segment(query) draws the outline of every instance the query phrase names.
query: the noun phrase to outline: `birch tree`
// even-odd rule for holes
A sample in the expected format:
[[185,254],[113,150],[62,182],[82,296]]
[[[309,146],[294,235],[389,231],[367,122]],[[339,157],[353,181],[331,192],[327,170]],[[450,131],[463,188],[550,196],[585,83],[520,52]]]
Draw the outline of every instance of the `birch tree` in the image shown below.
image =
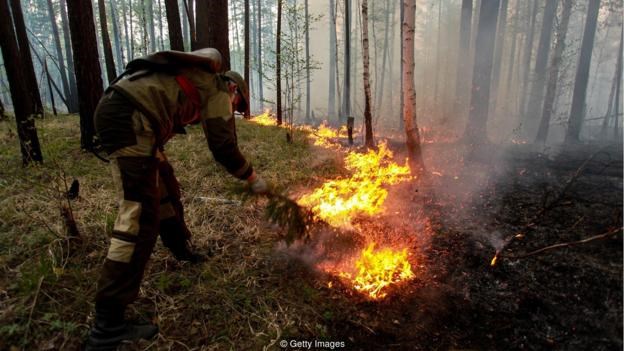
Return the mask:
[[363,80],[365,95],[365,108],[364,112],[365,132],[365,145],[368,147],[373,147],[374,145],[372,125],[372,116],[370,79],[369,66],[369,50],[368,27],[368,0],[362,0],[361,10],[362,18],[362,46],[363,68]]

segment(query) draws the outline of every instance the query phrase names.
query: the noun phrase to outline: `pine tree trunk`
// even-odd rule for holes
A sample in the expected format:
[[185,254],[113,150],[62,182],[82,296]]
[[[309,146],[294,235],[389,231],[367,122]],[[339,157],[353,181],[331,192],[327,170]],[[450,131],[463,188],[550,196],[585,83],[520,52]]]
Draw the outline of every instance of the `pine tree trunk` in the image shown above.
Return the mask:
[[67,9],[66,0],[60,0],[60,6],[61,20],[63,31],[63,36],[65,52],[65,56],[67,60],[67,67],[70,92],[70,96],[67,97],[69,113],[75,113],[79,112],[79,108],[78,93],[74,65],[70,36],[69,22],[67,16]]
[[[400,58],[400,100],[401,112],[399,122],[399,129],[402,130],[405,128],[405,94],[406,96],[405,88],[405,84],[404,77],[406,73],[405,70],[406,65],[404,56],[405,48],[405,35],[406,31],[403,28],[405,21],[405,0],[400,0],[400,25],[401,23],[400,38],[401,47]],[[415,106],[413,106],[413,112],[410,112],[415,114]],[[407,140],[410,140],[410,136],[407,134]],[[414,105],[416,101],[414,97]],[[409,150],[409,142],[408,144],[408,152]],[[415,10],[415,2],[414,5],[414,12]],[[412,77],[414,72],[411,72]],[[415,30],[415,23],[414,25],[414,32]]]
[[311,119],[310,115],[311,103],[311,89],[310,66],[310,57],[309,48],[310,44],[309,31],[309,23],[308,4],[308,0],[305,0],[304,5],[305,15],[305,43],[306,79],[306,116],[305,118],[307,123],[310,123]]
[[277,125],[281,125],[283,121],[282,120],[282,103],[281,74],[281,33],[282,11],[282,0],[277,0],[277,18],[276,41],[276,105],[276,110]]
[[[250,11],[249,0],[244,0],[244,78],[246,82],[250,82],[250,27]],[[247,109],[244,114],[244,118],[249,119],[250,117],[250,103],[247,104]]]
[[[147,9],[144,8],[144,11],[147,11],[146,23],[148,27],[149,31],[149,43],[150,53],[156,52],[157,48],[155,30],[154,11],[153,0],[147,0]],[[145,7],[145,2],[144,5]]]
[[487,142],[487,125],[490,94],[490,87],[497,20],[499,5],[499,0],[481,0],[481,5],[479,13],[476,43],[475,44],[475,59],[473,75],[469,119],[465,131],[464,137],[466,142],[473,144]]
[[557,29],[555,50],[550,62],[549,75],[546,93],[543,106],[540,124],[535,141],[537,143],[544,143],[547,139],[551,117],[553,110],[557,87],[560,65],[561,67],[563,53],[565,49],[565,43],[573,2],[573,0],[563,0],[563,9],[560,22]]
[[374,145],[372,123],[371,88],[370,87],[369,58],[369,50],[368,27],[368,0],[362,0],[362,46],[363,68],[363,80],[365,95],[365,109],[364,113],[365,131],[365,145],[368,147],[373,147]]
[[521,95],[520,96],[520,113],[523,117],[526,113],[526,100],[528,93],[528,88],[530,84],[529,77],[531,69],[531,62],[533,47],[534,32],[536,25],[536,18],[539,6],[538,5],[538,0],[532,0],[532,6],[531,16],[529,17],[528,32],[525,43],[522,67],[523,71]]
[[103,92],[100,63],[97,56],[96,37],[95,26],[93,20],[93,9],[90,1],[76,0],[68,0],[69,25],[71,30],[72,44],[76,75],[79,91],[80,111],[81,149],[91,150],[94,145],[94,134],[93,115],[98,102]]
[[19,47],[20,59],[32,63],[23,66],[24,70],[21,73],[22,75],[28,90],[28,96],[31,100],[32,105],[34,109],[33,114],[40,117],[43,117],[43,106],[33,65],[32,54],[31,56],[30,46],[22,11],[21,2],[20,0],[10,0],[12,15],[13,13],[13,22],[15,26],[15,34],[17,38],[17,42]]
[[[63,87],[63,91],[67,101],[69,101],[71,96],[68,79],[67,78],[67,73],[61,45],[59,32],[57,23],[55,17],[55,13],[52,4],[52,0],[47,0],[48,9],[54,41],[55,45],[57,62],[58,64],[61,81]],[[70,110],[70,106],[67,106],[68,111]]]
[[262,12],[261,1],[257,0],[256,4],[257,18],[257,54],[256,56],[258,68],[258,97],[260,109],[261,113],[264,109],[263,80],[262,55],[263,52],[262,47]]
[[[182,30],[183,44],[184,50],[190,50],[191,46],[190,41],[189,27],[188,23],[188,19],[186,15],[186,9],[184,4],[184,0],[179,4],[178,8],[178,12],[179,12],[181,16],[179,20],[181,24]],[[176,1],[177,3],[177,0],[165,0],[168,1]]]
[[165,50],[164,43],[163,28],[163,24],[162,7],[161,0],[157,0],[158,12],[159,33],[159,36],[160,50],[163,51]]
[[182,0],[185,2],[187,17],[188,22],[190,31],[191,50],[196,50],[197,42],[197,34],[196,19],[194,7],[194,0]]
[[[491,104],[491,111],[495,112],[497,103],[499,87],[501,65],[502,61],[502,55],[505,44],[505,40],[508,5],[508,0],[502,0],[501,3],[500,12],[498,22],[498,29],[497,27],[495,50],[493,62],[492,79],[491,85],[493,94]],[[550,1],[551,2],[556,2],[560,0]]]
[[413,173],[420,173],[424,166],[422,156],[419,133],[416,119],[416,92],[414,84],[414,50],[415,42],[414,38],[415,32],[415,15],[416,5],[415,0],[402,0],[403,11],[402,32],[403,33],[402,48],[402,64],[403,68],[402,89],[403,103],[402,107],[406,138],[406,143],[408,154],[410,167]]
[[[613,112],[614,106],[617,110],[619,106],[619,85],[621,81],[622,73],[622,57],[624,34],[624,28],[622,29],[620,41],[616,66],[612,83],[612,86],[608,102],[607,111],[604,118],[601,131],[601,138],[603,139],[607,138],[608,127],[611,116]],[[617,122],[615,125],[617,131]],[[617,121],[617,116],[615,120]]]
[[531,137],[536,134],[536,123],[538,120],[540,112],[542,112],[544,93],[547,72],[546,71],[549,53],[551,44],[554,20],[556,16],[558,1],[547,1],[545,7],[544,14],[533,75],[532,84],[529,94],[528,112],[524,117],[524,121],[523,128],[528,136]]
[[125,0],[120,0],[122,9],[122,18],[124,30],[124,35],[126,50],[126,56],[129,62],[132,58],[130,48],[130,40],[128,28],[128,22],[126,4]]
[[350,89],[351,67],[351,45],[350,41],[351,23],[350,17],[351,0],[344,0],[344,4],[345,8],[344,13],[344,61],[344,81],[342,109],[343,116],[342,117],[342,123],[351,115],[350,101],[351,99]]
[[512,34],[512,40],[509,59],[509,63],[507,69],[506,78],[505,95],[505,104],[508,111],[511,103],[512,103],[513,99],[511,99],[511,89],[512,83],[514,79],[514,70],[517,66],[515,61],[518,42],[518,32],[517,28],[519,15],[520,14],[519,10],[520,0],[517,0],[514,8],[514,12],[513,21],[511,26]]
[[459,49],[457,61],[456,89],[454,103],[454,115],[463,115],[465,109],[466,97],[468,89],[468,61],[467,59],[470,54],[471,30],[473,0],[463,0],[462,3],[460,23],[459,44]]
[[52,88],[52,79],[49,72],[47,62],[47,60],[44,64],[44,68],[47,80],[48,90],[53,111],[53,115],[57,117],[57,111],[55,102],[54,98],[54,94]]
[[38,137],[33,116],[37,113],[37,108],[34,106],[29,94],[28,87],[22,73],[28,69],[24,66],[28,65],[32,66],[32,61],[23,59],[20,46],[16,40],[16,31],[14,25],[13,19],[10,13],[7,1],[0,1],[0,15],[3,19],[0,23],[0,46],[2,53],[5,69],[11,92],[11,97],[13,105],[23,165],[27,165],[33,161],[42,162],[42,156]]
[[228,4],[227,0],[213,0],[211,1],[198,1],[196,10],[197,14],[196,28],[197,38],[197,49],[210,47],[215,48],[222,54],[222,67],[225,71],[230,70],[230,61],[228,25]]
[[110,0],[109,4],[111,11],[111,18],[113,29],[113,33],[115,45],[116,51],[115,49],[116,63],[116,72],[122,72],[124,66],[123,47],[122,49],[121,31],[119,27],[119,17],[117,12],[116,3],[112,0]]
[[111,43],[107,27],[107,22],[105,4],[105,0],[98,0],[98,5],[102,40],[106,66],[108,82],[112,82],[116,77],[115,63],[114,62]]
[[148,17],[146,9],[146,1],[151,1],[149,0],[141,0],[141,16],[142,32],[142,36],[143,44],[142,42],[143,55],[145,55],[149,54],[150,40],[148,29],[149,24],[148,23]]
[[329,22],[329,58],[328,101],[328,120],[333,121],[335,117],[336,113],[335,109],[336,105],[336,36],[336,25],[335,20],[336,16],[335,11],[335,0],[329,0],[329,11],[330,15],[328,20]]
[[580,134],[583,120],[586,101],[586,94],[587,88],[594,41],[596,31],[597,21],[600,5],[600,0],[589,0],[587,15],[585,25],[581,47],[580,56],[575,79],[573,95],[568,127],[565,139],[565,143],[578,143],[580,140]]
[[377,77],[377,81],[376,101],[375,105],[377,110],[377,115],[376,120],[378,119],[382,112],[381,108],[384,90],[384,79],[386,74],[391,74],[391,72],[387,72],[386,66],[389,53],[389,40],[390,4],[386,3],[385,13],[384,38],[383,44],[382,57],[381,74]]
[[184,44],[181,30],[179,9],[177,0],[165,0],[165,5],[166,11],[170,45],[171,50],[184,51]]

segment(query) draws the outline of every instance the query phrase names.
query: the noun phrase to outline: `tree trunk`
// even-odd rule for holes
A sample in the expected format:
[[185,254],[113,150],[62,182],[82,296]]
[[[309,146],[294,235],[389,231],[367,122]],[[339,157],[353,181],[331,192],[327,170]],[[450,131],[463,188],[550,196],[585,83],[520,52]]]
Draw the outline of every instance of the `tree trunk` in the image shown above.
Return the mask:
[[329,21],[329,66],[328,109],[328,120],[333,121],[336,113],[335,109],[336,101],[336,39],[336,25],[335,21],[336,17],[335,10],[335,0],[329,0],[329,14],[330,12]]
[[509,59],[509,63],[507,68],[505,92],[505,101],[506,109],[509,110],[509,104],[511,104],[512,99],[510,99],[511,93],[511,87],[514,76],[513,74],[516,67],[516,61],[515,63],[518,40],[518,32],[517,28],[519,15],[519,10],[520,0],[515,2],[513,21],[511,26],[512,40]]
[[190,40],[190,44],[191,50],[195,50],[197,43],[197,39],[195,19],[194,3],[193,0],[183,0],[187,17],[187,19],[189,26],[190,36],[191,36]]
[[554,20],[556,16],[558,1],[547,1],[545,7],[537,53],[534,70],[531,88],[529,92],[529,103],[527,109],[528,113],[523,118],[525,122],[523,125],[526,135],[532,137],[535,133],[536,124],[539,114],[542,110],[543,104],[544,90],[546,81],[545,76],[547,75],[546,68],[551,44]]
[[43,106],[34,69],[32,62],[33,62],[30,50],[30,46],[22,11],[21,2],[20,0],[10,0],[13,18],[13,22],[15,26],[15,34],[17,38],[17,42],[19,47],[20,59],[31,63],[23,66],[24,70],[20,72],[28,89],[27,96],[31,99],[33,108],[33,114],[37,116],[43,116]]
[[257,18],[257,55],[256,55],[258,70],[258,97],[260,109],[261,113],[264,109],[263,81],[262,55],[263,50],[262,49],[262,14],[261,1],[257,0],[256,4]]
[[[508,0],[502,0],[501,3],[500,13],[498,21],[498,26],[496,36],[496,44],[493,62],[492,81],[492,89],[493,93],[492,98],[492,105],[491,110],[495,112],[497,101],[501,67],[503,50],[505,45],[505,38],[507,17],[508,5]],[[556,2],[560,0],[548,1],[551,2]]]
[[49,97],[50,95],[50,100],[52,107],[54,116],[57,116],[57,111],[55,102],[54,97],[54,93],[52,89],[52,80],[48,69],[47,60],[44,64],[44,68],[47,80],[48,89]]
[[475,48],[475,59],[472,84],[471,100],[469,118],[465,131],[464,137],[466,142],[474,144],[485,141],[487,141],[487,126],[490,92],[490,87],[493,56],[499,4],[499,0],[481,0]]
[[305,0],[304,5],[305,27],[305,56],[306,68],[305,66],[306,74],[306,114],[305,119],[307,123],[310,123],[311,95],[311,89],[310,66],[310,59],[309,48],[310,44],[309,31],[309,25],[308,4],[308,0]]
[[107,73],[108,83],[112,82],[116,77],[116,71],[115,66],[110,39],[107,27],[106,11],[105,6],[105,0],[98,0],[98,5],[103,47],[105,59]]
[[402,32],[403,33],[402,48],[402,64],[403,68],[402,89],[403,103],[402,107],[406,138],[406,143],[408,154],[410,167],[413,173],[420,173],[424,167],[422,157],[419,133],[416,118],[416,92],[414,84],[414,49],[415,43],[414,39],[415,29],[415,15],[416,5],[415,0],[402,0],[403,11]]
[[277,18],[276,41],[276,111],[277,125],[282,125],[282,105],[281,101],[282,97],[281,80],[281,31],[282,9],[282,0],[277,0]]
[[128,18],[130,26],[129,25],[130,35],[129,39],[130,45],[130,56],[127,61],[129,61],[133,60],[135,55],[134,38],[133,13],[132,0],[128,0],[129,2],[129,9]]
[[[610,96],[608,102],[607,111],[604,118],[601,131],[601,138],[603,139],[607,138],[608,127],[612,112],[615,106],[616,110],[616,116],[619,112],[619,86],[621,81],[622,75],[622,57],[624,34],[624,27],[621,33],[621,37],[619,46],[617,62],[613,80],[612,85]],[[615,127],[617,131],[618,126],[616,122]],[[617,115],[615,120],[617,122]]]
[[100,63],[97,56],[96,37],[95,26],[93,20],[93,9],[90,1],[76,0],[68,0],[69,25],[71,30],[72,44],[76,75],[79,91],[80,111],[81,149],[91,150],[94,145],[94,134],[93,115],[98,102],[103,92]]
[[471,29],[473,0],[463,0],[462,2],[459,39],[459,49],[457,61],[456,89],[454,103],[454,114],[457,115],[463,114],[465,110],[466,97],[468,88],[467,84],[468,70],[468,58],[470,55]]
[[389,53],[389,37],[390,7],[390,3],[386,3],[385,14],[384,34],[384,38],[382,54],[382,58],[381,73],[379,77],[376,77],[378,81],[377,86],[376,97],[376,101],[377,115],[376,120],[378,119],[382,112],[381,108],[384,90],[384,79],[386,74],[391,74],[391,71],[387,72],[386,66]]
[[131,60],[130,43],[130,39],[128,29],[128,24],[127,15],[126,4],[125,0],[121,0],[122,14],[122,19],[124,30],[124,35],[126,50],[126,56],[129,62]]
[[[182,1],[179,5],[178,8],[178,12],[179,12],[181,16],[179,20],[181,24],[182,32],[183,44],[184,50],[190,50],[191,46],[190,41],[189,27],[188,23],[188,19],[186,15],[186,8],[184,4],[186,2]],[[165,0],[174,2],[173,1],[177,2],[177,0]]]
[[563,0],[563,9],[560,22],[557,29],[555,50],[551,60],[547,88],[543,106],[540,124],[535,141],[537,143],[545,143],[547,139],[551,117],[553,110],[557,87],[560,66],[562,62],[562,58],[565,47],[565,40],[567,33],[571,13],[571,9],[573,4],[573,0]]
[[150,39],[148,29],[149,24],[148,23],[148,18],[146,8],[146,1],[151,1],[149,0],[141,0],[141,14],[142,34],[143,45],[142,43],[143,55],[145,55],[149,54]]
[[[147,12],[146,23],[149,29],[149,43],[150,53],[156,52],[157,48],[155,30],[154,11],[153,0],[147,0],[147,9],[143,10]],[[145,2],[144,5],[145,7]]]
[[600,4],[600,0],[589,0],[587,15],[581,47],[580,56],[575,79],[574,89],[568,127],[565,139],[565,143],[576,143],[580,141],[580,135],[584,114],[583,112],[585,107],[587,86],[592,55],[593,47]]
[[[56,55],[59,71],[60,76],[64,94],[67,100],[71,100],[71,96],[68,79],[67,78],[67,73],[61,45],[59,32],[57,23],[55,17],[55,13],[52,4],[52,0],[47,0],[48,9],[55,46],[56,51]],[[68,111],[70,110],[70,106],[67,106]]]
[[344,0],[345,7],[344,14],[344,73],[344,81],[342,109],[343,116],[342,117],[342,122],[346,121],[346,120],[351,114],[350,101],[351,97],[350,90],[350,81],[351,75],[350,64],[351,58],[350,51],[351,53],[350,33],[351,29],[350,16],[350,4],[351,0]]
[[33,101],[30,97],[27,84],[21,73],[27,70],[26,66],[30,65],[32,70],[32,61],[24,59],[21,51],[23,48],[17,43],[13,19],[6,0],[0,2],[0,14],[4,20],[0,21],[0,46],[2,53],[6,73],[10,88],[21,152],[23,165],[27,165],[33,161],[42,162],[42,156],[38,137],[33,116],[37,113],[37,108],[33,105]]
[[533,0],[532,5],[533,5],[530,18],[529,17],[528,32],[525,43],[523,61],[522,65],[523,69],[522,87],[521,92],[520,101],[520,114],[523,115],[526,113],[526,101],[528,88],[530,83],[529,78],[529,74],[531,70],[531,60],[533,48],[533,43],[534,31],[536,24],[536,18],[539,6],[538,5],[538,0]]
[[168,27],[170,46],[171,50],[184,51],[184,44],[182,36],[180,21],[180,17],[178,5],[177,0],[165,0],[165,6],[166,10]]
[[228,32],[228,4],[227,0],[213,0],[211,1],[197,1],[197,22],[196,27],[197,31],[197,45],[195,49],[210,47],[215,48],[222,54],[222,69],[226,71],[230,69],[229,35]]
[[[400,86],[401,92],[400,97],[401,115],[399,121],[399,129],[402,130],[405,128],[405,98],[404,98],[406,94],[405,90],[405,86],[404,75],[406,74],[405,69],[406,65],[404,59],[405,45],[405,35],[406,31],[403,28],[405,21],[405,0],[400,0],[400,21],[401,25],[400,36],[401,49],[400,56]],[[411,106],[413,109],[413,111],[409,113],[415,113],[416,109],[415,106]],[[410,141],[410,136],[411,135],[407,134],[407,140]],[[415,12],[415,3],[413,3],[414,9]],[[409,144],[410,145],[408,141],[408,152],[409,150]],[[415,32],[415,23],[413,29]],[[414,97],[414,105],[416,101]],[[413,70],[411,74],[413,77]]]
[[365,145],[368,147],[373,147],[374,145],[372,125],[372,118],[371,95],[369,67],[369,50],[368,27],[368,0],[362,0],[362,45],[363,67],[363,80],[365,95],[365,109],[364,113],[365,131]]
[[66,0],[60,0],[60,7],[61,19],[63,31],[65,54],[67,61],[68,81],[69,79],[70,94],[67,98],[69,105],[68,107],[69,113],[75,113],[79,112],[79,106],[77,85],[75,75],[73,57],[70,37],[69,22],[67,17]]
[[164,43],[163,28],[163,24],[162,7],[161,0],[157,0],[158,12],[159,33],[159,36],[160,50],[163,51],[165,50]]
[[[250,11],[249,0],[244,0],[244,66],[244,78],[246,82],[250,82],[250,27]],[[244,118],[249,119],[250,117],[250,103],[248,102],[246,110],[244,114]]]
[[111,9],[111,17],[113,29],[113,33],[116,50],[115,49],[116,59],[116,64],[117,62],[116,68],[117,72],[123,72],[124,62],[122,43],[121,36],[121,31],[119,27],[119,17],[117,11],[117,6],[115,1],[110,0],[109,4]]

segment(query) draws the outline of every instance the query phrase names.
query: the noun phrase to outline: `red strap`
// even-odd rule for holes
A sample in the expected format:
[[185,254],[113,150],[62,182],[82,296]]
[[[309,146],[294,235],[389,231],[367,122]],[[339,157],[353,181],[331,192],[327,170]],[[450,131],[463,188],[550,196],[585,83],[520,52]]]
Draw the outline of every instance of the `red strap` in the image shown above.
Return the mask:
[[188,78],[183,75],[176,75],[175,78],[178,84],[193,106],[195,110],[195,112],[190,120],[186,120],[180,121],[184,124],[188,124],[191,123],[199,118],[200,108],[200,98],[199,93],[196,87],[192,84]]

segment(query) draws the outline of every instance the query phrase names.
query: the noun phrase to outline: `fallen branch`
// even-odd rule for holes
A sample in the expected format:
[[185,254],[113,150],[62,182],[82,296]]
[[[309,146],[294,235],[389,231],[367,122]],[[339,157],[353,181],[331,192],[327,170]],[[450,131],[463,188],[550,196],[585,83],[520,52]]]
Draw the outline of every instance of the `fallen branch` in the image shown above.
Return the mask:
[[576,241],[569,242],[556,244],[541,248],[527,253],[516,255],[505,255],[501,254],[500,250],[496,252],[491,264],[493,266],[495,265],[498,258],[515,259],[520,259],[536,255],[552,250],[584,244],[595,241],[608,238],[622,232],[622,228],[614,228],[602,234],[597,235],[584,239]]

